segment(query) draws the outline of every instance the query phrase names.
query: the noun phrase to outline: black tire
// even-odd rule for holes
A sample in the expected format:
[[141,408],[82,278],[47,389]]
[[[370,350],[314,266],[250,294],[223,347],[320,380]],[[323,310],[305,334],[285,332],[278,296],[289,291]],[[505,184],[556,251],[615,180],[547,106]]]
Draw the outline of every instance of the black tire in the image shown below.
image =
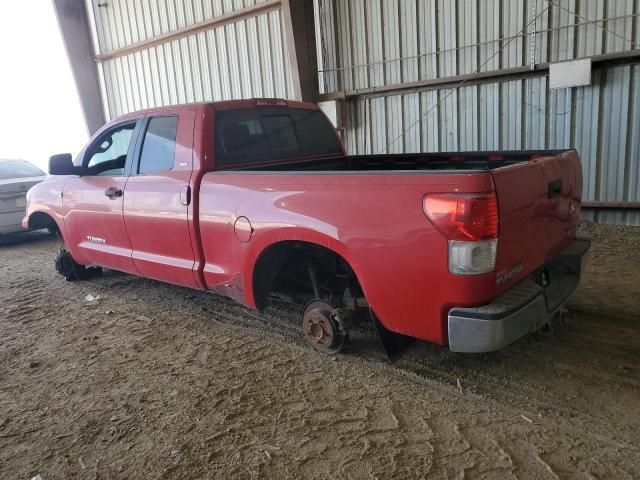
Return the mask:
[[102,273],[102,269],[99,267],[90,267],[88,268],[76,262],[68,251],[62,246],[55,259],[55,265],[56,271],[68,281],[74,281],[90,279]]

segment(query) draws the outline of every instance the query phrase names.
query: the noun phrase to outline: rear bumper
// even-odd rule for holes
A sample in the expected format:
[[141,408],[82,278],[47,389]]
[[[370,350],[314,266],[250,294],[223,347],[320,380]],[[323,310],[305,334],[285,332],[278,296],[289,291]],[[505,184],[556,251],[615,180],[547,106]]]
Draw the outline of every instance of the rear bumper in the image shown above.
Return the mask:
[[0,214],[0,234],[5,234],[23,231],[22,222],[24,215],[24,210],[18,210],[20,211],[10,212]]
[[456,307],[450,310],[448,316],[448,333],[450,350],[457,352],[478,353],[498,350],[527,334],[537,331],[544,325],[550,322],[552,318],[578,286],[582,267],[582,260],[590,245],[590,240],[578,239],[548,263],[545,267],[549,275],[549,284],[544,288],[530,278],[519,283],[487,305],[471,308],[462,308]]

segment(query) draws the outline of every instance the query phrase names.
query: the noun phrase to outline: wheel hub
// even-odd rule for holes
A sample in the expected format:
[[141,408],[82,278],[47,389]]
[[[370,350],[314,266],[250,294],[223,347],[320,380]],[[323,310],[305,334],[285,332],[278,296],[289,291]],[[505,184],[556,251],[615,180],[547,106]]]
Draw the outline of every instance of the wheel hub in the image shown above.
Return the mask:
[[307,305],[304,312],[303,319],[303,333],[312,346],[323,353],[332,354],[339,352],[345,345],[347,337],[338,320],[338,311],[331,305],[322,301],[313,301]]

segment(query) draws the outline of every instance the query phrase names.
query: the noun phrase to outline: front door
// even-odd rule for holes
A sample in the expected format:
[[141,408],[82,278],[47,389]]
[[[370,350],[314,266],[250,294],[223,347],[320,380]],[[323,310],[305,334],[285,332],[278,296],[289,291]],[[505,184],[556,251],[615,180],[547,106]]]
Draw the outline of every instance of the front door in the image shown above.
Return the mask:
[[129,168],[135,145],[138,121],[134,120],[119,124],[105,131],[88,146],[82,158],[82,175],[67,180],[63,193],[63,207],[67,234],[66,245],[77,262],[84,265],[96,265],[130,273],[138,274],[131,257],[132,251],[123,220],[123,203]]
[[191,200],[190,184],[192,172],[192,158],[195,114],[189,110],[181,110],[177,116],[175,110],[164,115],[160,112],[144,119],[141,129],[140,141],[135,153],[131,175],[126,186],[124,198],[124,222],[131,242],[133,263],[142,276],[175,284],[197,288],[193,270],[195,261],[189,222],[189,207]]

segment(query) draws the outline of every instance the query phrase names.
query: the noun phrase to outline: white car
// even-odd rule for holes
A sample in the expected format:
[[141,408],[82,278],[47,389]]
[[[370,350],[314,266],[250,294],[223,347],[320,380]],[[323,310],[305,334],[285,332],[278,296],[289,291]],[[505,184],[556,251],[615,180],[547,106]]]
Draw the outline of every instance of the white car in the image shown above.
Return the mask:
[[25,230],[21,227],[21,222],[25,214],[26,206],[26,195],[28,190],[36,184],[46,179],[46,174],[42,170],[31,164],[22,160],[10,160],[0,159],[0,234],[4,234],[16,232]]

